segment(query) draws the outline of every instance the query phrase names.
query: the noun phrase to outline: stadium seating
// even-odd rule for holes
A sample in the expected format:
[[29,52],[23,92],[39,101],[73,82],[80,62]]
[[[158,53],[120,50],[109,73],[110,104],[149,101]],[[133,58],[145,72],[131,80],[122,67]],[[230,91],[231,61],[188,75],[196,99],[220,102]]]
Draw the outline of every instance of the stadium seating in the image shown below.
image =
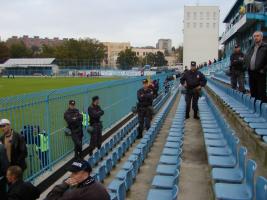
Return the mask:
[[228,88],[221,84],[209,78],[208,83],[208,87],[218,95],[226,105],[230,107],[235,113],[247,123],[250,128],[254,129],[256,134],[260,136],[265,143],[266,143],[267,130],[267,104],[263,103],[262,104],[260,100],[255,101],[255,99],[251,98],[247,95],[241,93],[230,88]]
[[[224,200],[229,199],[233,200],[246,199],[252,200],[255,196],[255,191],[254,176],[257,165],[256,165],[255,161],[251,160],[246,161],[247,151],[245,147],[239,147],[239,139],[235,136],[234,132],[230,127],[214,104],[210,99],[208,95],[204,92],[205,99],[204,97],[199,102],[199,108],[201,123],[203,129],[204,135],[204,141],[205,141],[209,164],[212,169],[212,177],[214,185],[214,192],[217,200],[218,199]],[[209,134],[218,134],[221,136],[214,139],[208,139],[205,135],[210,130]],[[215,152],[215,149],[210,149],[210,144],[216,144],[213,146],[218,147]],[[213,122],[213,126],[207,126],[209,120]],[[214,140],[214,143],[209,141]],[[260,190],[262,194],[262,189],[257,189]],[[215,129],[216,126],[217,131],[214,131]],[[216,153],[216,156],[212,155]]]
[[[150,128],[146,133],[139,143],[135,148],[132,153],[122,167],[110,184],[108,186],[109,193],[112,200],[125,200],[126,191],[129,190],[133,182],[137,175],[139,169],[143,163],[146,158],[155,139],[166,116],[174,101],[178,91],[176,89],[159,114],[158,114]],[[124,186],[122,189],[122,183]],[[140,158],[140,160],[137,159]]]
[[173,200],[177,198],[179,192],[178,185],[179,180],[181,159],[180,157],[182,153],[182,148],[184,132],[185,104],[184,96],[181,96],[181,98],[174,118],[172,122],[172,125],[169,131],[169,133],[156,170],[156,174],[152,182],[152,187],[148,193],[147,200],[155,200],[153,199],[162,200]]

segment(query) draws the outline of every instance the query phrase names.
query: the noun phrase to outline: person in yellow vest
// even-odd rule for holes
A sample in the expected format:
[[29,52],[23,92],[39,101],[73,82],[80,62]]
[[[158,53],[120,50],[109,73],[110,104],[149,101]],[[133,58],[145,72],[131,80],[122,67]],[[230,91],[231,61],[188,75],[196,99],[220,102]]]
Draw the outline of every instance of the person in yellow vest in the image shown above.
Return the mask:
[[40,162],[40,165],[41,169],[47,167],[49,163],[49,140],[48,136],[45,131],[44,129],[42,132],[38,133],[38,134],[35,138],[36,151],[37,151]]

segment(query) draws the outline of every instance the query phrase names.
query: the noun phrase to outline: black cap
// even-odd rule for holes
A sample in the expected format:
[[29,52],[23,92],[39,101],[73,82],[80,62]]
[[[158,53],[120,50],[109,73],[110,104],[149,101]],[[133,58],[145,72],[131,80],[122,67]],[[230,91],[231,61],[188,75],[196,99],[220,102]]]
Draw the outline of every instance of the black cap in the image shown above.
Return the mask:
[[144,85],[145,84],[149,82],[147,81],[149,80],[145,79],[142,81]]
[[196,67],[196,62],[195,61],[191,61],[191,67]]
[[75,105],[75,100],[69,100],[69,105]]
[[92,170],[91,166],[90,165],[87,161],[83,160],[76,160],[76,162],[75,160],[69,168],[68,171],[73,172],[86,171],[90,173]]
[[99,100],[99,96],[94,96],[93,98],[92,96],[92,101],[95,102],[97,100]]

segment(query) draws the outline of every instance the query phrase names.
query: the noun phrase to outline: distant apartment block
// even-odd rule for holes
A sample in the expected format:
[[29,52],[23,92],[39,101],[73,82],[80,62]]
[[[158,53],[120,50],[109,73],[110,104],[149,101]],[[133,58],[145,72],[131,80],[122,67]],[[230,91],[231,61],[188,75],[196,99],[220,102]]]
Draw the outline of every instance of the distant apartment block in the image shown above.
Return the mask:
[[156,48],[161,49],[163,49],[169,53],[171,53],[172,47],[172,43],[171,39],[159,39],[156,45]]
[[136,48],[132,48],[132,49],[135,53],[137,57],[142,57],[142,58],[146,56],[150,53],[156,54],[158,51],[162,52],[164,55],[164,51],[163,49],[151,48],[140,48],[134,47]]
[[41,47],[42,45],[55,46],[59,45],[63,43],[63,41],[68,40],[67,38],[61,39],[57,38],[59,37],[55,37],[52,39],[50,39],[46,37],[45,38],[41,38],[38,36],[30,37],[27,35],[25,35],[21,37],[16,36],[12,36],[12,37],[7,39],[7,41],[6,41],[8,45],[11,45],[20,41],[24,42],[25,45],[29,48],[31,48],[33,46],[37,47]]

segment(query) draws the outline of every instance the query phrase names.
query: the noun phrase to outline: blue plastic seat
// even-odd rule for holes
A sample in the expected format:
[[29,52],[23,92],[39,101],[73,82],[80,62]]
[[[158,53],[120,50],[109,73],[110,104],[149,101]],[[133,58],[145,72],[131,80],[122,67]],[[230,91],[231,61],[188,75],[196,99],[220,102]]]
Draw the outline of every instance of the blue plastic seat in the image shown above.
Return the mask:
[[175,142],[178,143],[176,142],[180,143],[182,139],[182,135],[181,137],[169,137],[165,140],[168,142]]
[[165,190],[167,189],[162,190],[164,189],[150,189],[148,193],[147,200],[176,200],[178,195],[178,187],[176,186],[175,185],[173,189]]
[[216,183],[214,187],[215,189],[215,194],[217,199],[222,200],[228,199],[235,200],[252,200],[254,195],[254,176],[257,165],[256,164],[253,160],[248,160],[246,168],[246,171],[245,182],[241,184],[218,183]]
[[267,198],[267,179],[261,176],[259,176],[258,178],[257,176],[256,187],[256,200],[266,200]]
[[127,161],[123,164],[122,169],[127,170],[127,171],[131,170],[132,174],[130,175],[132,175],[132,179],[135,179],[137,175],[138,171],[138,160],[134,160],[133,162],[129,161]]
[[95,162],[98,163],[99,162],[101,158],[100,156],[100,152],[98,149],[97,152],[96,150],[94,154],[93,154]]
[[156,172],[157,174],[162,175],[171,176],[175,176],[179,167],[180,166],[174,165],[169,165],[163,164],[159,164],[157,167]]
[[155,176],[152,182],[152,187],[159,189],[171,189],[176,185],[178,184],[179,171],[177,169],[175,176],[158,175]]
[[180,147],[181,147],[183,142],[181,141],[179,142],[166,142],[164,146],[166,148],[171,148],[180,149]]
[[224,139],[218,140],[206,139],[205,142],[206,146],[220,147],[224,147],[228,144],[227,143]]
[[181,155],[182,151],[182,149],[170,148],[164,148],[162,152],[162,156],[163,155],[178,156],[177,157]]
[[125,200],[126,196],[126,190],[125,186],[124,181],[118,180],[119,179],[115,179],[109,184],[108,189],[111,193],[115,193],[117,197],[118,200]]
[[97,175],[98,173],[98,178],[97,176],[98,181],[103,182],[106,177],[107,173],[106,172],[106,166],[104,165],[99,166],[96,170]]
[[263,140],[266,144],[267,142],[267,136],[263,136]]
[[118,200],[117,195],[117,193],[109,192],[110,200]]
[[175,165],[180,165],[181,161],[181,159],[177,156],[172,156],[162,155],[160,158],[159,162],[160,164]]
[[123,169],[119,171],[116,175],[116,178],[120,180],[124,181],[126,191],[128,191],[133,183],[132,172],[133,168],[129,169],[131,170],[125,170]]
[[110,156],[106,158],[107,159],[103,161],[104,166],[105,164],[106,169],[106,173],[109,174],[112,169],[113,166],[112,161],[112,157]]
[[118,159],[118,155],[116,150],[115,149],[112,153],[112,163],[113,167],[116,166]]
[[88,160],[88,164],[89,163],[91,167],[94,167],[96,163],[94,157],[95,156],[90,156]]
[[216,182],[220,182],[237,183],[241,183],[243,180],[245,172],[245,164],[246,160],[247,150],[245,147],[240,147],[239,151],[238,162],[238,166],[237,166],[234,168],[213,168],[212,171],[212,179]]
[[261,129],[263,128],[259,129],[257,128],[255,131],[257,135],[263,136],[267,136],[267,129]]

